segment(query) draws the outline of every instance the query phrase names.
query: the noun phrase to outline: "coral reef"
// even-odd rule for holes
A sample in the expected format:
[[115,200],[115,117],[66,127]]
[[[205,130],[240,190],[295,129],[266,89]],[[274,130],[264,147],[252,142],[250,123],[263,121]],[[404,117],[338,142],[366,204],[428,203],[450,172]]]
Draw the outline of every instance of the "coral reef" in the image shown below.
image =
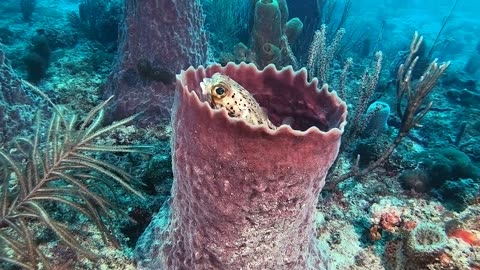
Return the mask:
[[475,53],[471,55],[467,63],[464,68],[464,71],[469,74],[471,75],[475,75],[475,74],[480,68],[480,53]]
[[[174,176],[170,214],[167,208],[160,212],[139,241],[136,250],[138,269],[175,269],[184,267],[191,269],[325,269],[326,256],[320,253],[314,237],[314,214],[317,197],[324,184],[326,173],[336,157],[346,117],[346,105],[327,89],[317,90],[317,81],[308,84],[306,70],[295,73],[290,67],[279,71],[272,65],[259,72],[253,64],[230,64],[224,67],[217,65],[196,69],[190,68],[177,77],[177,91],[173,117],[174,132],[172,145]],[[283,125],[274,131],[264,126],[254,126],[242,120],[228,117],[226,110],[212,110],[206,103],[199,86],[203,78],[212,76],[216,72],[224,73],[247,89],[257,98],[260,105],[264,105],[272,122],[278,126],[286,116],[294,119],[291,126]],[[263,153],[262,161],[258,161],[258,153]]]
[[[253,63],[260,69],[272,62],[279,69],[291,64],[297,69],[307,68],[308,80],[317,77],[319,84],[328,83],[348,105],[349,111],[339,155],[320,194],[311,218],[315,220],[312,242],[329,269],[349,270],[422,269],[480,270],[480,180],[478,170],[480,159],[480,103],[478,17],[479,1],[417,0],[398,1],[350,0],[160,0],[156,1],[138,0],[6,0],[0,2],[0,152],[8,152],[20,169],[32,163],[21,151],[31,149],[16,142],[34,138],[33,123],[36,111],[51,116],[51,111],[33,94],[27,79],[45,92],[65,112],[82,117],[113,93],[116,101],[107,114],[107,122],[144,111],[135,124],[95,141],[100,145],[152,144],[155,152],[151,157],[137,154],[94,154],[97,161],[118,165],[144,184],[139,189],[149,199],[141,200],[114,188],[98,189],[109,201],[117,193],[118,204],[127,206],[125,218],[117,220],[110,229],[119,240],[120,248],[102,242],[101,231],[86,217],[54,203],[44,204],[53,219],[65,222],[84,248],[101,256],[98,260],[90,261],[55,237],[51,230],[27,218],[38,246],[56,269],[135,269],[133,247],[153,217],[153,222],[138,245],[145,247],[142,265],[154,264],[165,246],[161,239],[180,239],[178,235],[163,236],[164,229],[174,228],[171,218],[181,214],[188,241],[171,243],[191,251],[199,246],[183,244],[210,240],[218,247],[216,223],[224,225],[232,219],[213,221],[199,233],[194,230],[207,214],[230,206],[227,201],[220,206],[197,200],[190,206],[173,211],[175,200],[197,198],[198,182],[176,181],[173,191],[184,188],[182,195],[172,199],[172,160],[194,160],[196,166],[181,168],[192,175],[211,168],[201,183],[213,197],[226,186],[237,189],[237,181],[211,183],[205,180],[230,173],[233,167],[268,160],[267,152],[288,146],[280,142],[267,151],[257,146],[255,160],[239,161],[246,153],[230,151],[231,144],[243,149],[248,146],[241,139],[217,145],[230,137],[212,133],[203,143],[211,151],[200,160],[196,151],[185,157],[170,151],[171,128],[168,124],[177,75],[181,69],[215,61],[226,67],[230,61]],[[443,251],[426,261],[414,260],[416,250],[406,248],[412,231],[427,223],[448,235]],[[289,196],[291,190],[302,186],[277,186],[258,177],[230,195],[241,204],[243,199],[258,203],[271,189]],[[320,114],[312,116],[315,107],[301,102],[276,109],[303,108],[296,122],[278,117],[265,96],[255,95],[277,126],[288,124],[307,126]],[[192,136],[178,147],[178,152],[197,147],[198,136]],[[0,192],[5,184],[17,191],[16,177],[10,175],[10,182],[0,180]],[[255,252],[257,263],[264,263],[272,252]],[[283,219],[293,226],[281,230],[291,238],[290,230],[301,221],[288,218]],[[254,166],[237,179],[248,181],[254,177]],[[13,253],[1,242],[0,259]],[[297,150],[290,147],[281,160],[289,161]],[[378,106],[380,100],[391,106],[389,115]],[[286,196],[277,210],[293,203],[291,197]],[[237,212],[241,213],[261,205],[250,203]],[[295,92],[288,100],[301,99],[305,93]],[[238,159],[220,159],[229,151]],[[409,43],[413,30],[421,32],[424,38],[418,35]],[[300,168],[308,153],[295,160]],[[12,270],[11,264],[0,262],[0,268]],[[258,139],[268,142],[269,130]],[[250,218],[246,226],[260,226]],[[211,259],[217,254],[196,253]],[[203,121],[193,132],[204,130]],[[450,65],[432,61],[452,60]],[[280,87],[274,96],[284,97]],[[77,135],[80,122],[71,131]],[[48,146],[41,139],[39,149]],[[254,242],[245,242],[245,246],[254,246]],[[227,118],[237,125],[240,120]],[[312,187],[300,189],[311,193]],[[280,161],[275,168],[284,168]],[[295,246],[297,238],[288,247]]]
[[0,48],[0,130],[2,131],[0,134],[0,145],[8,143],[14,136],[18,136],[20,130],[26,133],[31,132],[31,128],[33,123],[34,115],[38,105],[29,94],[30,92],[29,86],[25,85],[7,62],[4,52]]
[[12,40],[14,36],[14,32],[10,30],[11,29],[7,26],[8,27],[0,27],[0,42],[3,44],[8,45],[12,44],[13,40]]
[[425,267],[428,264],[436,262],[436,260],[441,254],[447,246],[447,236],[444,230],[437,225],[432,223],[420,223],[416,228],[409,232],[403,248],[405,249],[404,260],[405,269],[417,269]]
[[442,262],[442,257],[446,256],[446,252],[448,243],[448,238],[444,229],[436,224],[428,222],[421,222],[410,230],[406,230],[399,236],[400,240],[393,240],[387,243],[385,247],[384,258],[385,256],[386,269],[400,269],[404,270],[425,269],[437,269],[435,265]]
[[[21,152],[19,157],[11,156],[12,151],[0,150],[0,173],[2,185],[0,196],[0,237],[2,244],[0,251],[0,260],[24,269],[33,270],[42,265],[44,269],[52,269],[51,263],[40,246],[42,236],[39,232],[44,229],[48,229],[67,247],[93,261],[97,259],[97,254],[78,241],[74,231],[67,224],[65,215],[60,218],[55,217],[59,208],[51,207],[60,205],[71,211],[75,211],[89,218],[97,226],[103,241],[117,245],[110,224],[113,212],[123,213],[113,199],[107,197],[104,187],[113,192],[113,187],[120,186],[133,195],[142,196],[134,187],[134,182],[130,175],[118,167],[92,157],[92,153],[111,152],[133,153],[142,151],[142,147],[127,145],[108,145],[97,139],[132,121],[133,116],[107,126],[101,125],[104,116],[103,109],[110,99],[95,107],[85,118],[80,120],[75,115],[66,119],[67,114],[58,107],[42,92],[37,88],[32,86],[33,90],[52,104],[54,112],[48,128],[42,128],[40,114],[37,114],[35,135],[32,139],[24,138],[15,144]],[[25,159],[25,163],[16,163],[15,158]],[[73,260],[77,259],[72,254]]]
[[480,246],[480,232],[478,231],[462,229],[463,228],[455,228],[448,233],[449,238],[454,238],[459,239],[467,244],[471,246]]
[[412,188],[419,192],[428,190],[442,186],[447,180],[458,180],[464,178],[471,178],[476,181],[480,181],[480,168],[474,165],[468,155],[456,149],[450,148],[438,148],[420,153],[416,156],[419,166],[414,171],[406,170],[400,177],[400,181],[407,190]]
[[470,90],[467,88],[463,88],[461,89],[453,89],[446,91],[446,95],[452,102],[460,104],[465,107],[473,107],[477,105],[480,100],[480,93],[479,93],[475,90]]
[[480,185],[479,181],[475,181],[471,179],[459,179],[451,181],[447,180],[438,190],[438,191],[441,196],[442,201],[445,201],[447,205],[458,211],[464,210],[468,205],[473,203],[480,195]]

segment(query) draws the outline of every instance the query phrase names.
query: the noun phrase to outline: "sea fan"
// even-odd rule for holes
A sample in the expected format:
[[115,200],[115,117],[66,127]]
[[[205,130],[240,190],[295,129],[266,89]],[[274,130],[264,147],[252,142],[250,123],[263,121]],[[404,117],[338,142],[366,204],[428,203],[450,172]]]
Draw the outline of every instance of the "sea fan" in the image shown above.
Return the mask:
[[[139,152],[144,147],[96,144],[96,139],[131,121],[135,116],[130,117],[107,126],[101,127],[105,107],[110,99],[97,106],[81,121],[77,121],[77,117],[66,117],[61,109],[56,106],[38,89],[36,90],[54,106],[54,112],[48,127],[44,133],[39,116],[37,120],[38,125],[32,140],[23,138],[17,140],[17,147],[26,157],[21,163],[4,151],[0,151],[0,247],[0,260],[27,269],[37,269],[40,262],[44,269],[51,269],[48,258],[36,244],[36,234],[39,224],[52,231],[63,242],[78,252],[93,260],[97,257],[93,252],[84,248],[64,221],[54,219],[49,210],[52,203],[61,204],[86,216],[95,223],[102,235],[104,241],[114,240],[105,222],[112,217],[111,211],[121,210],[100,193],[103,187],[111,188],[119,184],[132,193],[141,196],[132,186],[131,177],[124,171],[108,163],[95,158],[92,154],[100,152]],[[13,251],[13,256],[4,255]]]

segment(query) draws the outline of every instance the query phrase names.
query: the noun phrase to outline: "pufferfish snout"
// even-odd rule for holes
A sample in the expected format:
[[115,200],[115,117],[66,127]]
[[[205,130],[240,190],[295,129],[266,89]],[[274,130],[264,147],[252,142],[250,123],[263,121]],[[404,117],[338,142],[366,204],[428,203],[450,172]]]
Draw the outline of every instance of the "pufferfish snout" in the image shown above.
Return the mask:
[[220,73],[214,73],[211,78],[204,78],[200,84],[202,92],[212,109],[218,109],[225,108],[227,111],[229,116],[243,119],[249,123],[255,125],[259,125],[266,124],[271,129],[276,129],[276,127],[271,123],[266,114],[251,94],[245,88],[229,77]]

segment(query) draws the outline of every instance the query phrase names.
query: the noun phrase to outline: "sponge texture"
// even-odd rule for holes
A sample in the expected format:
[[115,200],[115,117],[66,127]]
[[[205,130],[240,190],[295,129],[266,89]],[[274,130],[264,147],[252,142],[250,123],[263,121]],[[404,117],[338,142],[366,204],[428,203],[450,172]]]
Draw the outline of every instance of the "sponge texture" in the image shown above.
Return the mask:
[[144,0],[125,0],[125,19],[122,23],[118,57],[113,71],[105,88],[104,95],[105,99],[114,94],[113,105],[107,116],[111,120],[119,120],[136,113],[143,112],[136,120],[138,125],[149,126],[164,122],[169,119],[175,89],[174,80],[175,74],[191,65],[200,65],[206,61],[207,41],[206,33],[203,29],[203,18],[200,0],[160,0],[156,1]]
[[[314,242],[314,213],[318,194],[323,187],[326,174],[337,155],[346,116],[346,106],[337,96],[326,89],[318,90],[316,80],[308,84],[306,71],[295,72],[289,67],[278,72],[272,64],[260,71],[252,64],[228,64],[225,68],[215,65],[207,68],[189,69],[177,77],[177,89],[172,121],[174,129],[172,145],[174,177],[174,182],[168,223],[157,218],[157,227],[150,225],[149,231],[140,242],[143,246],[146,242],[157,248],[137,247],[138,269],[325,269],[325,264]],[[280,128],[271,131],[267,126],[251,125],[240,119],[229,117],[224,109],[214,110],[205,102],[199,85],[203,79],[217,72],[224,73],[249,90],[262,107],[267,110],[271,121]],[[284,118],[294,119],[291,126],[281,125]],[[159,255],[155,257],[144,251],[156,249]]]

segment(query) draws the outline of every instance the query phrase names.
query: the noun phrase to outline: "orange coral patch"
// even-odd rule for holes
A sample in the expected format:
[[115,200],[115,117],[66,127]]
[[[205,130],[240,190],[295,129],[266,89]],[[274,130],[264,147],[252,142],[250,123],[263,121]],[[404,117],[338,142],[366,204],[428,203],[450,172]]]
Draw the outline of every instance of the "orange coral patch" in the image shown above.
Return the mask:
[[447,235],[451,238],[458,238],[472,246],[480,246],[480,233],[476,231],[471,230],[459,229],[455,229]]

